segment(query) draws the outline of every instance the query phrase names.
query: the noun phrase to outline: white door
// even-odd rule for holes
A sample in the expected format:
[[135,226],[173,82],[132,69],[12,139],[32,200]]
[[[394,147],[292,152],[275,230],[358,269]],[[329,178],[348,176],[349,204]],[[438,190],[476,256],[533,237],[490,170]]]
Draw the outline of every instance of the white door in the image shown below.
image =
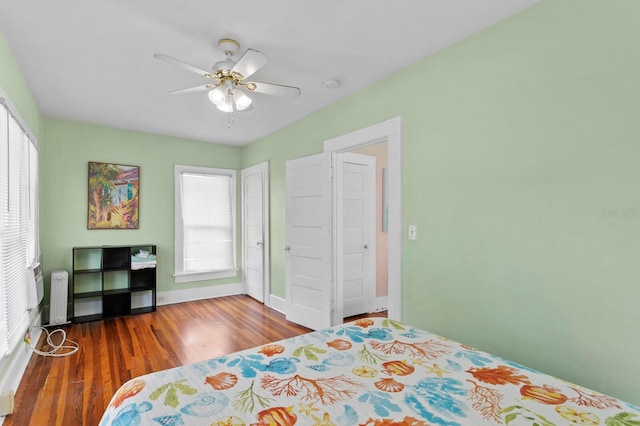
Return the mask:
[[242,204],[243,258],[243,275],[246,293],[255,299],[263,303],[268,300],[269,287],[268,282],[268,233],[266,229],[268,225],[268,163],[262,163],[242,171]]
[[[334,318],[334,323],[340,323],[342,318],[374,311],[376,272],[375,196],[375,157],[348,153],[337,154],[335,179],[336,203],[335,232],[336,246],[336,294],[343,296],[338,300],[342,300],[342,315]],[[340,309],[336,309],[336,314]]]
[[316,330],[331,326],[333,285],[332,246],[331,230],[332,210],[331,153],[324,153],[286,162],[286,269],[286,296],[287,306],[286,319]]

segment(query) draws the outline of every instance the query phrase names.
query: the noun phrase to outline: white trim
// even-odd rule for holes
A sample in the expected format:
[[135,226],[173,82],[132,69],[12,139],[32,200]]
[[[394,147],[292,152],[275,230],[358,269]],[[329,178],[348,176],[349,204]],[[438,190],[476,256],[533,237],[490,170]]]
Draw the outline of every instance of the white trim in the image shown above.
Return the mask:
[[[17,348],[12,352],[10,358],[0,359],[0,370],[3,374],[0,375],[0,391],[12,390],[17,391],[32,355],[32,349],[26,344],[19,344]],[[32,343],[38,342],[42,331],[39,327],[42,323],[42,311],[41,309],[33,323],[31,338]],[[0,426],[3,422],[5,417],[0,417]],[[28,385],[26,382],[24,385]]]
[[208,299],[213,298],[243,294],[243,283],[235,283],[229,284],[186,289],[157,292],[157,306]]
[[6,105],[10,115],[16,120],[19,125],[29,138],[34,144],[37,149],[39,150],[37,139],[31,131],[19,113],[18,110],[8,97],[1,86],[0,88],[0,102]]
[[[263,173],[263,268],[263,296],[264,304],[270,306],[269,298],[270,292],[270,232],[270,165],[269,160],[241,170],[241,200],[242,222],[244,219],[245,201],[244,194],[245,189],[244,182],[246,176],[252,174]],[[241,224],[242,232],[242,260],[243,282],[245,277],[244,270],[244,263],[246,255],[244,228],[244,223]]]
[[[237,256],[236,249],[237,245],[236,210],[236,194],[237,190],[236,181],[236,170],[232,169],[214,168],[174,164],[174,273],[173,275],[175,284],[215,279],[233,277],[237,275],[237,268],[234,267],[237,262]],[[209,175],[215,175],[230,176],[232,189],[231,194],[231,212],[234,240],[233,239],[234,269],[204,271],[187,273],[183,272],[183,238],[182,207],[180,202],[181,192],[181,181],[180,176],[185,173]]]
[[286,315],[287,307],[287,301],[283,298],[271,294],[270,296],[269,294],[269,307],[281,313]]
[[189,273],[185,273],[173,274],[175,284],[202,281],[215,279],[219,279],[233,277],[237,276],[237,269],[228,269],[230,270],[212,271],[199,272]]
[[331,153],[331,216],[331,228],[330,228],[332,243],[332,277],[331,281],[332,287],[331,306],[331,326],[343,323],[344,313],[344,263],[342,225],[343,221],[339,218],[344,214],[343,202],[342,180],[340,175],[342,171],[338,169],[338,153]]
[[324,152],[343,152],[352,150],[356,148],[383,142],[388,142],[389,198],[390,205],[389,216],[389,251],[388,286],[388,317],[394,319],[402,321],[403,311],[402,306],[403,294],[402,268],[403,230],[403,195],[402,172],[403,168],[402,131],[402,122],[401,117],[396,117],[386,121],[325,141],[324,146]]

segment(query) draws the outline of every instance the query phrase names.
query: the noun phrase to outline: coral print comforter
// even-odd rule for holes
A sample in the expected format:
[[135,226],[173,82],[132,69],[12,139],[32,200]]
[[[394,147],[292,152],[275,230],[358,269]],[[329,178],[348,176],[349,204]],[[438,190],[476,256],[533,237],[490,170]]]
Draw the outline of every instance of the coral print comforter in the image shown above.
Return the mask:
[[261,425],[511,425],[594,425],[623,426],[640,425],[640,408],[608,396],[571,384],[492,355],[395,321],[382,318],[371,318],[357,321],[228,355],[135,378],[122,386],[113,397],[101,421],[100,426],[151,425],[211,425],[218,426]]

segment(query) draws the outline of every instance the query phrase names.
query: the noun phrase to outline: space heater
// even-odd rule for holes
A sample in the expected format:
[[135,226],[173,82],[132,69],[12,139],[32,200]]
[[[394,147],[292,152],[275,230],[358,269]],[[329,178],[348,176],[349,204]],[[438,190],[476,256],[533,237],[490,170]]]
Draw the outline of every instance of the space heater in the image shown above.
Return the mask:
[[51,277],[50,311],[49,312],[50,316],[49,321],[49,325],[56,325],[68,323],[67,316],[68,290],[68,275],[67,271],[61,270],[51,272]]

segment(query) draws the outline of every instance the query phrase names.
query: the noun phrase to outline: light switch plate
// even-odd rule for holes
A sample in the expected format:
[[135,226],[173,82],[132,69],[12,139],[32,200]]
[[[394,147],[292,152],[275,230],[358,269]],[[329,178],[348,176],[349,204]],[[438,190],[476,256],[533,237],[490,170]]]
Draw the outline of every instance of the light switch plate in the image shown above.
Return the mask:
[[417,240],[417,226],[415,225],[409,225],[408,230],[408,236],[409,240]]

